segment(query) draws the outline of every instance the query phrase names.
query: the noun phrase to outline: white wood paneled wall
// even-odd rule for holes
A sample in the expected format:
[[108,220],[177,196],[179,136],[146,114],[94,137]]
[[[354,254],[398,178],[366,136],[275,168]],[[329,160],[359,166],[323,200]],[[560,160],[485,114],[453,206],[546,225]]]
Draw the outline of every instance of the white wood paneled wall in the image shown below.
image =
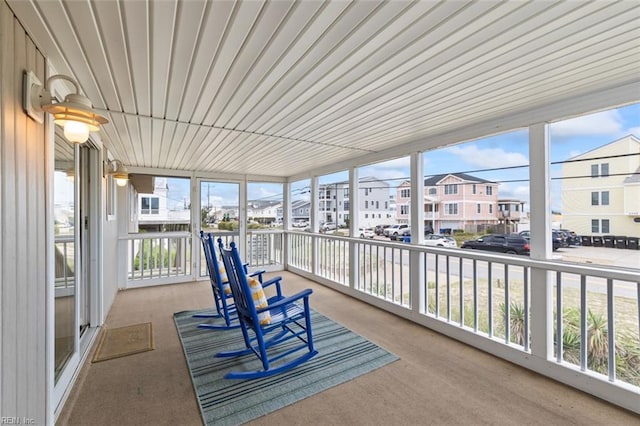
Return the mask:
[[46,167],[48,143],[44,126],[31,120],[22,109],[22,80],[24,71],[31,68],[43,82],[45,75],[45,60],[3,0],[0,5],[0,249],[0,415],[22,421],[30,419],[37,424],[47,424],[47,371],[46,332],[47,328],[46,219]]

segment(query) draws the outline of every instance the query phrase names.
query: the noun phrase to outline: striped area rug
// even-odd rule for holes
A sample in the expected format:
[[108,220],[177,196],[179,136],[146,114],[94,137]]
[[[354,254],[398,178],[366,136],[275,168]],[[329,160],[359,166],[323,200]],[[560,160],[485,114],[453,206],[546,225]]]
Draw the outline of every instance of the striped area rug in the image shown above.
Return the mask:
[[222,330],[200,329],[196,326],[204,321],[200,318],[192,318],[192,314],[208,311],[185,311],[173,314],[205,425],[237,425],[256,418],[383,366],[398,359],[398,357],[318,313],[312,311],[312,326],[315,346],[319,353],[309,361],[290,371],[270,377],[250,380],[229,380],[222,377],[230,370],[258,369],[260,364],[254,354],[236,358],[215,358],[213,354],[225,350],[239,349],[244,346],[240,330]]

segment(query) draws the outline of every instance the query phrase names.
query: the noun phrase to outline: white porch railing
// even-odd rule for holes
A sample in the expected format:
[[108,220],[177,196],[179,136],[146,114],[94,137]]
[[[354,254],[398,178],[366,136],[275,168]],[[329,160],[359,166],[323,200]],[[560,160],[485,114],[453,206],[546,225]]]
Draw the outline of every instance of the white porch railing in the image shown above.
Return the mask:
[[243,259],[252,267],[271,268],[283,269],[284,265],[284,232],[281,230],[256,230],[247,232],[247,251]]
[[[635,411],[640,412],[640,324],[640,276],[636,270],[611,269],[552,261],[540,261],[521,256],[498,255],[474,251],[425,247],[409,244],[297,232],[288,232],[289,250],[288,269],[465,342]],[[532,299],[532,286],[543,286],[545,297]],[[539,282],[532,283],[533,270]],[[539,276],[547,277],[547,283],[539,281]],[[537,330],[533,340],[531,329]]]
[[73,294],[75,287],[75,239],[74,235],[56,235],[54,240],[55,244],[55,293],[56,297],[67,296]]
[[122,238],[127,243],[127,287],[132,287],[143,285],[163,284],[184,281],[191,278],[191,233],[185,232],[168,232],[166,233],[152,233],[130,234]]

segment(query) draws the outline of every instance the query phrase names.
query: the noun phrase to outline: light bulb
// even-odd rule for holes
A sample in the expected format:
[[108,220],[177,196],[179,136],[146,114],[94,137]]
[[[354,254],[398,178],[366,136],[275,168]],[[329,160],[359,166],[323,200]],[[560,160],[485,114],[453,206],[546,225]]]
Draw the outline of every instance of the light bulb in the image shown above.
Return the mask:
[[127,183],[128,179],[124,178],[117,178],[115,179],[117,186],[123,187],[127,185]]
[[66,120],[64,127],[64,134],[67,139],[71,142],[76,143],[82,143],[86,142],[89,136],[89,129],[87,125],[81,122],[70,120]]

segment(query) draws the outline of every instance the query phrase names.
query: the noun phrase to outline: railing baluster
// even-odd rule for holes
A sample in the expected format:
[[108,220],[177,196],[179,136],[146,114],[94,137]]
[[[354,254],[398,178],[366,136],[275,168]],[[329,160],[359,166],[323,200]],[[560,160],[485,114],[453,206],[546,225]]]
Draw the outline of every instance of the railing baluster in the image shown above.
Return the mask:
[[615,356],[616,352],[615,345],[615,319],[614,315],[615,311],[613,279],[607,279],[607,304],[608,324],[608,328],[607,332],[608,336],[608,371],[609,379],[611,382],[615,381],[616,373],[616,361]]
[[563,314],[562,286],[561,271],[557,271],[556,274],[556,356],[557,362],[561,362],[563,359],[563,335],[564,331]]
[[503,264],[504,270],[504,282],[505,294],[504,298],[505,308],[505,314],[504,318],[505,324],[505,343],[510,344],[510,325],[511,327],[510,320],[510,310],[509,279],[509,264]]
[[473,304],[474,320],[473,318],[474,324],[474,332],[478,332],[479,327],[478,320],[479,315],[478,310],[478,296],[477,273],[477,262],[474,258],[472,262],[472,266],[473,272],[472,270],[473,290]]
[[586,276],[582,274],[581,276],[580,289],[580,303],[581,307],[580,320],[580,331],[581,335],[580,352],[580,366],[582,371],[586,371],[587,367],[587,341],[588,337],[587,318],[587,306],[586,283]]
[[451,320],[451,286],[450,277],[451,273],[450,268],[450,256],[445,254],[446,268],[446,289],[447,311],[447,321],[450,322]]
[[493,290],[492,292],[493,286],[492,280],[493,270],[493,265],[491,261],[489,261],[487,266],[488,268],[488,333],[489,337],[493,337]]
[[463,262],[462,258],[458,258],[459,264],[459,307],[460,313],[459,317],[460,321],[460,326],[464,328],[464,289],[463,266]]
[[440,280],[439,273],[439,265],[440,259],[439,254],[435,254],[435,309],[435,313],[436,317],[440,317],[440,293],[439,284]]
[[524,266],[523,271],[524,284],[523,282],[524,290],[523,288],[524,296],[524,350],[528,352],[530,344],[529,329],[529,268]]

